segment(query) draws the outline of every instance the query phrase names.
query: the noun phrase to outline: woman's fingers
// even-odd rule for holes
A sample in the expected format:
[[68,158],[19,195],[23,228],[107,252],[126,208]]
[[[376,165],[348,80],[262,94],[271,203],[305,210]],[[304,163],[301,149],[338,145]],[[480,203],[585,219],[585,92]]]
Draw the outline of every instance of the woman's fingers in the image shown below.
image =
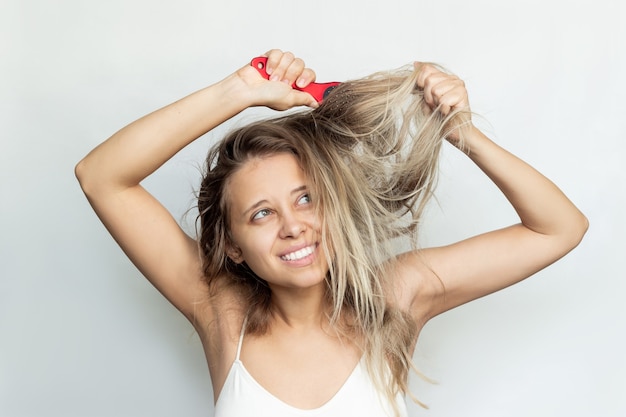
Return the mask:
[[432,94],[436,106],[438,106],[439,110],[443,115],[448,115],[452,109],[459,109],[467,107],[467,95],[464,82],[457,78],[453,78],[441,82],[434,86]]
[[294,58],[286,68],[284,72],[283,76],[279,81],[284,82],[289,85],[293,85],[296,81],[297,78],[301,75],[305,68],[305,65],[303,60],[299,58]]
[[316,80],[314,71],[306,67],[303,60],[295,57],[292,53],[274,49],[264,54],[267,58],[265,69],[269,76],[270,82],[259,76],[258,72],[249,66],[243,67],[239,74],[251,89],[254,105],[263,105],[278,110],[285,110],[295,106],[304,105],[316,108],[318,104],[312,96],[293,88],[294,84],[300,88],[304,87]]
[[315,73],[310,69],[306,68],[303,60],[295,57],[293,53],[289,52],[284,52],[278,49],[274,49],[269,51],[265,54],[268,58],[266,66],[266,71],[270,76],[270,80],[283,82],[291,86],[295,84],[299,87],[304,87],[315,80]]
[[295,59],[295,56],[290,52],[283,52],[279,50],[272,50],[268,56],[268,60],[266,70],[270,76],[270,81],[283,81],[286,73],[288,69]]
[[469,101],[466,87],[464,82],[456,76],[442,72],[434,66],[429,64],[415,63],[416,70],[419,71],[416,82],[418,88],[422,90],[426,111],[437,111],[445,117],[457,110],[463,110],[463,112],[457,114],[450,120],[446,123],[446,137],[452,144],[458,144],[462,134],[461,130],[467,127],[471,124],[471,120],[469,116]]
[[451,110],[464,108],[468,107],[468,100],[467,93],[464,82],[456,76],[444,73],[432,65],[416,63],[415,66],[420,71],[418,75],[417,82],[418,87],[423,90],[424,100],[432,110],[438,109],[444,115],[449,114]]
[[300,88],[306,87],[306,86],[315,81],[316,77],[316,74],[312,69],[308,68],[304,68],[304,69],[301,73],[296,79],[296,85]]

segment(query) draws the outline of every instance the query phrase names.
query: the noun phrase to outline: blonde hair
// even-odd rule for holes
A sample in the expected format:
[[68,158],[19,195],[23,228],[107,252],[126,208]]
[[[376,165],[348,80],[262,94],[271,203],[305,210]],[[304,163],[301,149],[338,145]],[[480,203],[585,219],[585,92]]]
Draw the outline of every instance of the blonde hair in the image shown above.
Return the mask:
[[337,325],[344,317],[350,317],[350,327],[363,338],[367,367],[380,392],[385,394],[394,406],[397,393],[408,394],[408,372],[412,366],[412,348],[417,337],[418,327],[411,317],[390,304],[388,291],[393,274],[389,261],[395,256],[393,240],[404,237],[416,246],[418,226],[424,207],[434,191],[440,148],[454,113],[444,117],[437,111],[431,111],[424,102],[421,90],[416,87],[418,70],[405,67],[342,83],[327,96],[319,108],[251,124],[233,132],[210,150],[207,160],[207,170],[199,194],[200,246],[204,259],[204,273],[210,288],[215,288],[217,277],[229,277],[229,285],[236,285],[246,297],[249,305],[248,332],[261,334],[267,331],[271,293],[266,283],[245,265],[232,262],[226,255],[226,246],[229,241],[227,200],[225,190],[227,179],[249,159],[287,152],[295,156],[312,184],[313,201],[317,203],[323,220],[322,240],[329,266],[327,281],[330,324]]

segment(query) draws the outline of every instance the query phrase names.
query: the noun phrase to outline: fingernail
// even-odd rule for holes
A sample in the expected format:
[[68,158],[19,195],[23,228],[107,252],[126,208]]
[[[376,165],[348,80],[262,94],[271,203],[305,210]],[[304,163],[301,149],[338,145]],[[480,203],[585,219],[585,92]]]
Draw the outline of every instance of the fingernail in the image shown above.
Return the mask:
[[270,81],[278,81],[279,79],[279,77],[275,75],[274,75],[270,77]]
[[305,85],[305,81],[307,81],[303,79],[299,79],[296,81],[296,85],[301,88],[302,87]]

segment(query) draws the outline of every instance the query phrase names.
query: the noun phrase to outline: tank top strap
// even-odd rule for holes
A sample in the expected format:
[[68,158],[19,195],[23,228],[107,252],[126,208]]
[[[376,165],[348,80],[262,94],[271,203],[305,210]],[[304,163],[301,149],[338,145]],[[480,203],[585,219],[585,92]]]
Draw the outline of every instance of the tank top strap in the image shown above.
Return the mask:
[[243,321],[243,322],[238,343],[236,357],[236,361],[240,361],[240,355],[244,336],[245,332],[247,326],[248,316],[246,315]]

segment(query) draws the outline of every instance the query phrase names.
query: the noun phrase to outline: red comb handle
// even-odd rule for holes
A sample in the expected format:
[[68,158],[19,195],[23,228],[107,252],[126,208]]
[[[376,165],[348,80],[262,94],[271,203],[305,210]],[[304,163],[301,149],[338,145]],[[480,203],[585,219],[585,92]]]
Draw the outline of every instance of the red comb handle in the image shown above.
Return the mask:
[[[295,83],[292,86],[294,89],[308,93],[315,98],[317,102],[322,102],[325,97],[337,86],[341,83],[337,82],[329,82],[327,83],[311,83],[303,88],[298,87]],[[266,71],[267,57],[257,57],[252,59],[251,66],[255,67],[260,74],[266,79],[270,79],[270,75]]]

